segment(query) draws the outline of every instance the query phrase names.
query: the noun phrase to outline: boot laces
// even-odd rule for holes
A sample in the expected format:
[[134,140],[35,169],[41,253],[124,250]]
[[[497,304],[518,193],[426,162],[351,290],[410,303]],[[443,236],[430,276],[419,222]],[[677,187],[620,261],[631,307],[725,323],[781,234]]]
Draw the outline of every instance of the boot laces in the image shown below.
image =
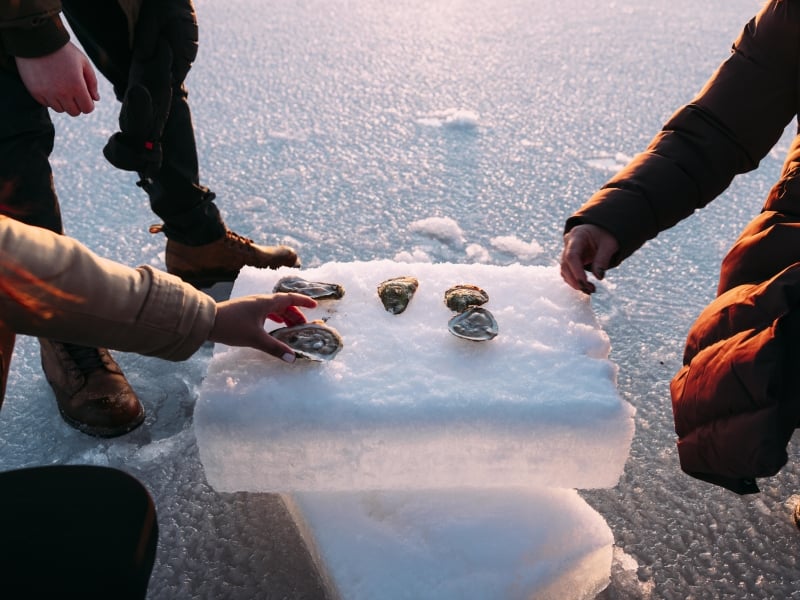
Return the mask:
[[100,353],[97,348],[88,347],[67,343],[63,343],[62,345],[74,364],[76,369],[80,372],[85,375],[105,366]]
[[253,240],[229,230],[226,232],[225,243],[236,250],[252,253],[256,250],[253,247]]

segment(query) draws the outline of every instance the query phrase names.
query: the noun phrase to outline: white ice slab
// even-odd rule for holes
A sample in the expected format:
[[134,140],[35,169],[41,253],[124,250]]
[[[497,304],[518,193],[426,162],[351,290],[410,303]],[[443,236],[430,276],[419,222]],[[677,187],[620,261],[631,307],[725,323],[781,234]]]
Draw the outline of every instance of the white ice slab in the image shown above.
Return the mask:
[[[587,298],[564,285],[555,267],[419,264],[375,261],[351,263],[329,263],[313,269],[268,271],[245,269],[236,281],[232,296],[269,292],[279,278],[290,274],[343,285],[347,292],[342,300],[324,301],[308,318],[324,318],[343,335],[345,347],[333,361],[323,364],[300,361],[290,365],[252,350],[217,347],[196,404],[195,425],[201,457],[209,483],[220,491],[264,491],[273,492],[395,489],[540,487],[589,488],[614,486],[623,470],[633,432],[632,407],[620,398],[615,388],[616,366],[608,360],[609,342],[596,321]],[[456,338],[446,328],[452,314],[443,301],[445,289],[456,283],[478,284],[489,293],[488,307],[499,321],[500,335],[490,342],[472,342]],[[407,311],[399,315],[387,314],[377,297],[376,286],[382,279],[413,274],[421,284]]]
[[605,521],[572,490],[472,490],[468,492],[441,491],[437,492],[301,493],[286,498],[322,574],[331,597],[344,600],[516,600],[590,600],[608,585],[612,558],[613,535]]

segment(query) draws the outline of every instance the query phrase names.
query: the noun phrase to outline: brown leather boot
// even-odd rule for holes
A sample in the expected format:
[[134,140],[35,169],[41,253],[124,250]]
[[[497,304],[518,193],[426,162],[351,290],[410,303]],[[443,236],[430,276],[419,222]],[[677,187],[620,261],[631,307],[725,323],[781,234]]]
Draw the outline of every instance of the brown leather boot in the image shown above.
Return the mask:
[[[196,286],[203,287],[212,285],[218,282],[235,280],[242,267],[251,266],[259,268],[300,267],[300,261],[295,251],[287,246],[262,246],[256,244],[250,239],[226,229],[225,235],[217,241],[199,246],[189,246],[168,238],[165,259],[167,271]],[[160,226],[154,226],[149,230],[154,233],[160,231]]]
[[54,391],[60,413],[67,423],[85,433],[100,437],[115,437],[129,432],[142,423],[145,417],[144,409],[119,367],[106,349],[89,348],[40,338],[41,361],[45,375]]

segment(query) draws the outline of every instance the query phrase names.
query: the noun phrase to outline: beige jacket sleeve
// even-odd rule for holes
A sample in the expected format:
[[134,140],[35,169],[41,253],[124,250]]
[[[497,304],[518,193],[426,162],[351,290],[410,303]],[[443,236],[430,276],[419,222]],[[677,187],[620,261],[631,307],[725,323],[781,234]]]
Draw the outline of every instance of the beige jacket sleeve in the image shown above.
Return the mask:
[[[149,355],[175,361],[187,359],[206,341],[214,323],[216,308],[215,300],[173,276],[147,266],[133,269],[99,257],[75,240],[4,217],[0,217],[0,320],[17,333]],[[34,308],[26,307],[26,298],[38,305]]]

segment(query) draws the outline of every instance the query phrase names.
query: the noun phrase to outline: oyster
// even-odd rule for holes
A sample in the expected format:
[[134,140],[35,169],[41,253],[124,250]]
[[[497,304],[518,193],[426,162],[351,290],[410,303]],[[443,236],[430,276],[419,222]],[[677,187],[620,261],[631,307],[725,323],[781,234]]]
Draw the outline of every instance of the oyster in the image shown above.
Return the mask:
[[490,340],[498,335],[499,329],[497,322],[493,315],[485,308],[474,306],[456,315],[449,321],[448,326],[449,331],[455,336],[474,341],[485,341]]
[[418,287],[419,283],[416,278],[409,276],[403,276],[389,279],[378,284],[377,291],[385,309],[392,314],[400,314],[405,310]]
[[332,283],[316,282],[310,282],[296,276],[288,276],[279,280],[274,287],[273,292],[290,292],[302,294],[315,299],[338,299],[344,296],[345,290],[341,285]]
[[314,321],[298,325],[276,329],[270,332],[272,336],[290,346],[297,356],[311,360],[318,361],[330,360],[343,348],[343,342],[339,333],[334,329],[320,321]]
[[448,289],[445,293],[445,304],[452,310],[456,312],[463,312],[471,307],[482,305],[489,300],[488,294],[484,290],[477,286],[469,284],[459,284]]

